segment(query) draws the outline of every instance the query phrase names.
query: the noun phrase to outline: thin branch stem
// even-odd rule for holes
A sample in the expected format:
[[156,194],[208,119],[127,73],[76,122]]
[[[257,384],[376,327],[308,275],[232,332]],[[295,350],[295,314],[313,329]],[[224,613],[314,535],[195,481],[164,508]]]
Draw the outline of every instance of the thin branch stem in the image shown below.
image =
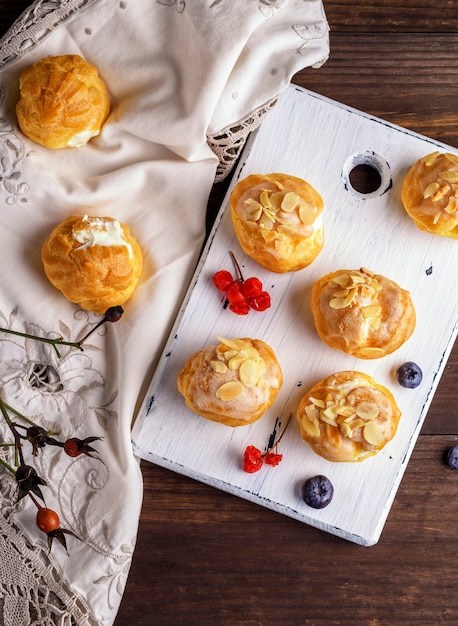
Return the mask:
[[80,342],[71,342],[65,341],[60,337],[54,338],[50,338],[42,337],[9,329],[1,328],[0,326],[0,331],[5,333],[27,338],[30,338],[37,341],[51,345],[54,349],[58,357],[62,356],[61,355],[57,347],[58,346],[68,346],[73,347],[83,352],[83,349]]

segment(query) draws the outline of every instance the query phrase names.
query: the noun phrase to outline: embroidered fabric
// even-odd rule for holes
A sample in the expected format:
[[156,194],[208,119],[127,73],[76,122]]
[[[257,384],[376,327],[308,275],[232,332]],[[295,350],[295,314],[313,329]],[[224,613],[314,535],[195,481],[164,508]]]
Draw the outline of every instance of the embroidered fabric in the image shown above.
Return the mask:
[[[71,211],[107,211],[131,226],[147,257],[141,283],[129,304],[130,323],[98,330],[83,353],[66,348],[58,359],[49,346],[0,334],[0,396],[60,438],[103,436],[99,458],[68,459],[47,448],[30,461],[47,482],[46,505],[58,511],[63,525],[84,540],[71,542],[69,558],[63,550],[47,550],[46,536],[36,529],[33,502],[17,502],[16,480],[0,467],[0,623],[6,626],[111,626],[123,594],[135,545],[142,494],[141,472],[130,443],[130,427],[143,387],[150,378],[195,269],[205,232],[205,210],[213,179],[222,180],[229,174],[248,138],[275,104],[276,96],[302,66],[322,64],[328,53],[327,25],[320,0],[54,0],[35,0],[0,41],[0,249],[9,251],[2,256],[2,289],[0,295],[0,327],[70,338],[81,337],[95,324],[94,316],[67,301],[43,279],[40,262],[40,241]],[[113,102],[113,112],[100,137],[78,151],[49,151],[23,137],[13,116],[20,71],[40,56],[68,53],[88,55],[106,79]],[[0,418],[0,442],[11,441],[11,433]],[[11,449],[0,445],[0,460],[11,464]],[[188,50],[175,42],[187,41],[197,58],[190,68]]]

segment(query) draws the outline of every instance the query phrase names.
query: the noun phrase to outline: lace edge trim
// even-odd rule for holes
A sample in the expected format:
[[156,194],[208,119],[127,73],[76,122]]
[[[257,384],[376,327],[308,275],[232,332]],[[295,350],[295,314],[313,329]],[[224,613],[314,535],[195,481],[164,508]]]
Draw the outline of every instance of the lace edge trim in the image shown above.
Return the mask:
[[18,59],[52,33],[59,24],[68,19],[76,12],[96,2],[96,0],[35,0],[18,18],[0,40],[0,68]]
[[278,99],[278,95],[271,99],[271,100],[254,110],[244,119],[234,124],[222,129],[218,132],[207,136],[207,142],[212,151],[217,155],[219,163],[215,175],[215,182],[221,182],[230,174],[243,149],[249,134],[257,129],[271,110],[273,109]]
[[[0,582],[0,598],[18,598],[28,603],[39,615],[58,616],[60,620],[64,615],[80,626],[98,626],[99,622],[95,618],[88,607],[82,599],[62,581],[58,569],[47,561],[47,556],[41,549],[28,545],[24,535],[14,523],[0,514],[0,535],[6,545],[12,547],[8,551],[8,559],[3,555],[4,562],[8,562],[8,568],[9,576],[14,569],[17,573],[10,585]],[[30,573],[36,582],[36,587],[30,587],[30,582],[24,583],[21,579],[21,571],[27,571],[29,575],[24,577],[24,580],[30,580]],[[14,562],[14,567],[11,571],[11,566]],[[24,590],[28,595],[24,597]],[[0,495],[0,503],[2,499]]]

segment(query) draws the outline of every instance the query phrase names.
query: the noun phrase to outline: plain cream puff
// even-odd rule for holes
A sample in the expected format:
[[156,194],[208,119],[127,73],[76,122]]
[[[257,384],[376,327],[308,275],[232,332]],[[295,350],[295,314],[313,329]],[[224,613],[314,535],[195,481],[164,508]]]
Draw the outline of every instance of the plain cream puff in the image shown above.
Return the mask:
[[99,75],[97,68],[78,55],[64,55],[43,58],[24,70],[19,79],[20,98],[15,108],[19,126],[24,135],[43,146],[54,149],[80,147],[99,134],[110,112],[110,103],[108,90],[105,83]]

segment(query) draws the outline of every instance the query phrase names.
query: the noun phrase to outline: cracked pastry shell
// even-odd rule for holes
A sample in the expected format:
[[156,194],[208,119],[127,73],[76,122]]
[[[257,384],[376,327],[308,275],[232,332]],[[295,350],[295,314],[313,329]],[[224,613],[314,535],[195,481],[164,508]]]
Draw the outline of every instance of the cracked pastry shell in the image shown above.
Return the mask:
[[280,273],[300,270],[312,263],[323,247],[324,235],[321,214],[324,205],[321,196],[308,182],[296,177],[280,173],[274,173],[266,175],[253,174],[240,181],[234,188],[230,197],[231,215],[237,237],[244,252],[269,271]]
[[250,424],[260,419],[275,400],[282,385],[283,380],[281,368],[271,347],[261,340],[248,338],[218,338],[220,344],[208,346],[192,355],[180,371],[177,378],[177,389],[184,398],[189,409],[206,419],[218,422],[231,427],[236,427]]
[[450,153],[434,152],[420,159],[411,167],[404,180],[402,191],[402,201],[407,214],[411,217],[418,228],[437,235],[458,239],[458,156]]
[[97,68],[78,55],[63,55],[43,58],[24,70],[20,77],[20,98],[16,106],[16,113],[20,129],[27,137],[46,147],[55,149],[79,147],[85,144],[93,137],[99,135],[102,127],[110,112],[110,104],[108,91],[104,81],[99,76]]
[[121,305],[129,299],[135,289],[142,270],[143,262],[143,255],[139,245],[130,232],[129,227],[111,217],[93,218],[86,216],[70,216],[54,228],[42,246],[41,256],[45,273],[52,285],[61,291],[67,299],[92,312],[103,315],[110,306]]
[[395,282],[380,274],[376,274],[362,267],[360,270],[338,270],[330,273],[317,280],[312,287],[310,298],[310,306],[318,335],[331,348],[339,349],[349,354],[362,359],[371,359],[383,357],[397,350],[413,334],[416,324],[416,315],[414,306],[409,292],[403,289]]
[[302,437],[318,455],[332,462],[358,462],[376,454],[395,436],[401,413],[391,392],[368,375],[357,371],[350,370],[336,373],[316,383],[301,399],[296,414]]

